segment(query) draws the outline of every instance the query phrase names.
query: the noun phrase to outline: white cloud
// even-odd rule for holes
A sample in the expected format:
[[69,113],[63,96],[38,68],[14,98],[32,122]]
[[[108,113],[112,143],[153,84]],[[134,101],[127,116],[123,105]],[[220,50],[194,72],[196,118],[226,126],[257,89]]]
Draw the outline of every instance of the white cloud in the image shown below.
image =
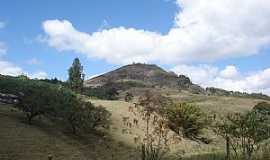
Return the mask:
[[270,1],[266,0],[222,0],[210,2],[205,0],[177,0],[177,4],[180,8],[175,18],[175,26],[171,28],[167,34],[163,35],[159,33],[139,29],[120,27],[108,29],[104,29],[90,34],[78,31],[68,20],[48,20],[43,23],[43,28],[46,34],[46,40],[50,46],[56,48],[61,51],[67,51],[71,50],[92,57],[103,59],[111,63],[124,64],[134,61],[139,62],[157,62],[178,64],[184,62],[193,62],[197,61],[202,62],[215,61],[213,60],[235,57],[248,56],[254,54],[258,54],[261,48],[270,43],[270,21],[267,20],[270,16]]
[[[17,76],[22,75],[26,75],[31,78],[43,79],[47,77],[48,76],[46,72],[42,71],[37,72],[33,73],[29,73],[25,71],[20,67],[8,61],[2,60],[1,57],[0,58],[0,74],[3,75]],[[3,54],[6,54],[7,50],[8,50],[6,45],[5,43],[0,41],[0,56]],[[39,64],[40,62],[38,59],[34,58],[33,58],[26,62],[29,64]],[[5,27],[6,24],[4,22],[0,22],[0,29]]]
[[226,66],[226,68],[220,72],[220,76],[224,78],[229,78],[227,79],[231,78],[235,78],[239,75],[238,71],[236,67],[232,65],[228,65],[230,66]]
[[270,68],[265,69],[261,71],[256,71],[252,73],[239,73],[236,67],[231,65],[226,67],[222,70],[216,67],[207,65],[192,66],[186,65],[179,65],[171,69],[173,71],[178,74],[183,74],[190,77],[193,82],[201,85],[204,87],[214,87],[221,88],[234,91],[251,92],[261,92],[270,95]]
[[33,79],[44,79],[48,77],[47,73],[43,71],[40,71],[32,74],[28,74],[29,77]]
[[23,69],[16,65],[10,62],[6,61],[0,60],[0,74],[3,75],[17,76],[21,75],[25,75],[33,79],[43,79],[48,77],[47,73],[43,71],[40,71],[32,73],[27,72],[23,70]]
[[0,74],[5,75],[17,76],[23,74],[23,70],[19,67],[11,63],[6,61],[1,61],[0,59]]

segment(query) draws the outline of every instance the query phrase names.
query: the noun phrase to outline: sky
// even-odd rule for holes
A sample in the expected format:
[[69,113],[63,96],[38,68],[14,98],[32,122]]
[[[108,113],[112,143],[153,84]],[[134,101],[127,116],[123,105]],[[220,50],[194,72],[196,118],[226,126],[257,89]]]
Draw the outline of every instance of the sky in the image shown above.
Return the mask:
[[270,9],[270,0],[264,0],[150,0],[68,0],[48,0],[44,1],[28,0],[2,0],[0,7],[0,74],[18,76],[16,75],[24,74],[32,78],[51,78],[56,77],[63,80],[67,80],[67,71],[75,57],[79,57],[84,67],[84,72],[88,78],[107,72],[121,66],[135,62],[157,64],[167,70],[189,76],[193,82],[205,87],[209,86],[244,92],[258,92],[270,95]]

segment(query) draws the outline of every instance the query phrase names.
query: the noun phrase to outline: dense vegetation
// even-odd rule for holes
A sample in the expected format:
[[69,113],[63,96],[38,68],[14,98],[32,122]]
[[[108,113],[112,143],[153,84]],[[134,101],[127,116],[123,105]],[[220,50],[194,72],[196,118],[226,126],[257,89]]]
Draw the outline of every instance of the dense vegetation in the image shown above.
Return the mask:
[[183,133],[182,134],[186,137],[191,138],[197,138],[200,133],[201,133],[202,129],[206,128],[208,124],[208,121],[205,114],[200,110],[200,108],[194,105],[189,104],[185,103],[181,103],[179,104],[175,104],[167,108],[167,116],[169,121],[169,125],[172,130],[179,134]]
[[[235,159],[239,159],[250,160],[254,158],[254,154],[264,146],[266,141],[270,138],[270,134],[269,115],[264,114],[264,111],[262,115],[258,110],[258,105],[261,106],[261,104],[257,104],[253,110],[246,113],[238,113],[228,114],[226,118],[221,122],[217,124],[217,128],[216,133],[222,136],[226,141],[226,151],[227,153],[226,158],[228,159],[232,158]],[[233,153],[230,153],[232,149]]]
[[33,119],[38,116],[44,116],[50,119],[59,120],[57,121],[68,122],[62,124],[69,124],[71,129],[72,129],[73,133],[77,133],[78,130],[91,130],[96,128],[99,126],[105,127],[107,126],[110,115],[102,106],[96,107],[89,102],[85,102],[81,99],[73,92],[69,89],[61,85],[57,85],[37,80],[31,80],[24,76],[14,77],[5,76],[1,76],[0,85],[0,93],[7,93],[15,95],[18,97],[18,101],[15,106],[19,109],[24,112],[27,118],[28,123],[31,124]]
[[207,87],[206,89],[206,93],[209,95],[222,96],[228,96],[237,97],[252,98],[256,98],[261,99],[270,100],[270,97],[264,94],[260,93],[250,93],[250,94],[245,92],[233,91],[228,91],[223,89],[211,87]]
[[119,94],[117,90],[114,86],[110,85],[103,85],[105,86],[95,87],[97,88],[93,88],[87,87],[89,88],[84,88],[83,93],[85,95],[90,97],[94,97],[99,99],[114,100],[118,99],[118,94]]

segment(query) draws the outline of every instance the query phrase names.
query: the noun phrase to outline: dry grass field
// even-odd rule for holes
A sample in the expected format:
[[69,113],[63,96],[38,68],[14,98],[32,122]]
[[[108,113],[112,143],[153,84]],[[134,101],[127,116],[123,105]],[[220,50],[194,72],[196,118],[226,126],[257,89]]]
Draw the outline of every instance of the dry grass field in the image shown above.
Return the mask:
[[[101,135],[91,134],[80,137],[76,136],[72,136],[66,133],[64,128],[44,118],[36,119],[31,126],[26,124],[22,113],[12,108],[12,106],[0,104],[0,159],[3,160],[46,160],[49,155],[53,155],[55,160],[110,160],[130,160],[139,158],[136,149],[137,145],[134,140],[135,137],[143,138],[145,131],[145,123],[139,113],[135,111],[133,112],[129,111],[129,107],[135,104],[122,101],[114,101],[87,99],[97,105],[102,105],[112,114],[111,121],[111,126],[105,136]],[[215,113],[219,115],[224,115],[230,112],[241,112],[249,110],[257,103],[262,100],[243,98],[206,96],[184,93],[180,94],[170,93],[170,97],[179,102],[187,102],[196,104],[200,106],[202,110],[210,114]],[[223,140],[213,134],[209,128],[204,131],[205,136],[209,137],[213,140],[211,144],[205,144],[187,139],[172,139],[170,145],[172,155],[183,155],[188,157],[192,155],[205,154],[223,152]],[[127,127],[123,122],[123,117],[127,117],[132,124],[134,119],[138,120],[138,127],[134,123],[132,127]],[[170,136],[173,137],[174,132],[169,132]]]
[[0,160],[47,160],[49,155],[53,155],[53,160],[88,160],[133,159],[132,154],[127,154],[133,152],[133,150],[121,143],[119,143],[107,137],[95,135],[86,135],[83,137],[73,136],[65,133],[65,130],[51,122],[43,118],[35,120],[31,126],[26,123],[22,113],[12,108],[12,106],[0,104]]

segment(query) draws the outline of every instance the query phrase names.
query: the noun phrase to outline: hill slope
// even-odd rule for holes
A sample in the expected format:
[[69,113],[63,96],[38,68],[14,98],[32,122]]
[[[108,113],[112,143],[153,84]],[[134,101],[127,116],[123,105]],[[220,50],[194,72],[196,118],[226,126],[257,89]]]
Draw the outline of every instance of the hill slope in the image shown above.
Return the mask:
[[261,93],[249,93],[233,91],[229,91],[222,89],[211,87],[205,89],[198,85],[193,83],[190,78],[184,75],[179,75],[179,76],[172,72],[168,72],[158,66],[154,64],[148,64],[137,63],[124,66],[117,69],[101,75],[85,81],[85,87],[96,87],[103,86],[107,84],[113,84],[113,86],[121,90],[126,90],[130,88],[158,88],[163,89],[165,88],[177,90],[185,90],[191,93],[207,95],[221,96],[242,97],[259,99],[270,100],[270,97]]
[[148,87],[165,87],[177,89],[185,89],[190,90],[196,92],[203,93],[204,89],[197,85],[193,84],[189,78],[183,75],[178,76],[174,73],[172,72],[168,72],[161,68],[156,65],[153,65],[137,63],[135,64],[127,65],[113,71],[104,74],[86,81],[84,86],[91,87],[103,86],[107,83],[113,82],[111,83],[120,83],[131,82],[136,83],[141,86]]

